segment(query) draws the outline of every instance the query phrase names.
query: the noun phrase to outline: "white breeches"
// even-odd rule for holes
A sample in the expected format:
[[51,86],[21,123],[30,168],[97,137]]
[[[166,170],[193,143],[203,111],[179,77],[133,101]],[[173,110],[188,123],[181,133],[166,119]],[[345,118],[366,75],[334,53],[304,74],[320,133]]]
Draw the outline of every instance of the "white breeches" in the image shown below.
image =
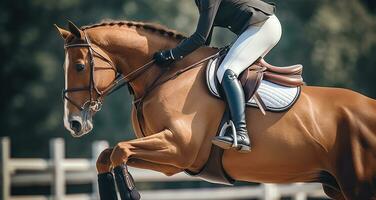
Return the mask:
[[258,58],[263,57],[278,43],[281,37],[282,31],[281,25],[278,19],[274,14],[267,19],[263,25],[259,26],[249,26],[237,39],[230,49],[228,53],[219,67],[217,72],[217,76],[220,83],[222,82],[223,75],[228,68],[235,72],[237,76],[248,67],[255,62]]

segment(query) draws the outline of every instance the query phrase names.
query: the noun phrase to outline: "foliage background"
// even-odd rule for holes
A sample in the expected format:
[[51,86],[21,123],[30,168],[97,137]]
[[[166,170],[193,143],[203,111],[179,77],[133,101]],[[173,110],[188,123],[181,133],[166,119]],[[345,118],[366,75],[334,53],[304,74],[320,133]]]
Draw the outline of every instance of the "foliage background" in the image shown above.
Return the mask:
[[[160,23],[183,32],[188,35],[194,31],[198,15],[193,0],[110,0],[106,1],[96,0],[22,0],[18,1],[6,0],[0,2],[0,46],[1,50],[0,73],[1,96],[0,101],[0,136],[10,136],[12,143],[12,156],[27,157],[48,157],[48,142],[50,138],[63,137],[67,143],[68,157],[90,156],[90,145],[93,140],[104,139],[110,141],[113,146],[118,141],[134,138],[129,120],[131,100],[125,88],[107,99],[104,109],[95,117],[95,129],[91,134],[79,139],[74,139],[64,130],[62,121],[63,109],[61,94],[64,82],[62,65],[64,60],[63,42],[52,25],[55,23],[64,27],[69,19],[80,25],[95,23],[105,19],[150,21]],[[376,82],[374,77],[376,72],[376,1],[370,0],[275,0],[278,9],[277,14],[283,26],[283,35],[280,42],[266,58],[272,63],[283,65],[301,63],[305,66],[304,77],[308,85],[343,87],[352,89],[374,98],[376,97]],[[222,46],[230,42],[235,36],[224,29],[216,29],[214,46]]]

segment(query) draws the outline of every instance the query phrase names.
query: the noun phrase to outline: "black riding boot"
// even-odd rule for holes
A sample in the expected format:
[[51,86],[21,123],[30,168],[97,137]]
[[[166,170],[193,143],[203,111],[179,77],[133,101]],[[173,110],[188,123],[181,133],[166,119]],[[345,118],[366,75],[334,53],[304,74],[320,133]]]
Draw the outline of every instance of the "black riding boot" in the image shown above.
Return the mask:
[[[239,82],[235,73],[231,70],[227,69],[224,74],[222,82],[222,87],[225,94],[227,103],[228,103],[232,120],[236,129],[237,141],[238,146],[236,148],[241,152],[246,152],[250,151],[250,142],[246,126],[245,115],[245,101],[244,92],[242,87]],[[223,136],[218,136],[214,138],[212,142],[216,145],[224,149],[228,149],[232,147],[234,143],[233,134],[228,132]]]

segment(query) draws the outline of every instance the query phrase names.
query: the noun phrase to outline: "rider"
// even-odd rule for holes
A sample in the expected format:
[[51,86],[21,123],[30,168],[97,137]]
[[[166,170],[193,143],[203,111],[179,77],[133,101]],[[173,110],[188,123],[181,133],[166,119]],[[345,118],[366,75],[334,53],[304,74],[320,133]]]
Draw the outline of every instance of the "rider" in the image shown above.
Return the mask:
[[[220,65],[216,75],[223,89],[230,111],[231,116],[236,130],[238,149],[242,152],[250,151],[250,141],[247,130],[245,116],[245,99],[242,87],[237,79],[240,73],[260,58],[262,58],[277,44],[281,37],[281,25],[278,19],[275,15],[275,6],[260,0],[194,0],[199,10],[200,15],[196,31],[188,38],[184,40],[175,48],[155,53],[154,57],[156,64],[162,67],[166,67],[175,61],[181,59],[203,45],[209,45],[211,40],[212,31],[214,26],[226,27],[239,36]],[[213,141],[214,144],[226,149],[231,148],[234,142],[232,135],[227,135],[223,136],[217,136]]]

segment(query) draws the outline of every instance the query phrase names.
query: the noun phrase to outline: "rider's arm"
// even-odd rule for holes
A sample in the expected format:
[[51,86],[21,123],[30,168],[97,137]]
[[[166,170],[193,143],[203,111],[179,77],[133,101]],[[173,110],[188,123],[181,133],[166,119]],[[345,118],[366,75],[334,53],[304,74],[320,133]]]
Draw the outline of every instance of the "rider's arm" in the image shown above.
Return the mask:
[[176,48],[172,49],[172,53],[175,58],[179,59],[187,55],[206,43],[211,33],[215,17],[217,13],[221,0],[201,0],[199,9],[200,15],[197,27],[195,32],[188,38],[182,41]]

